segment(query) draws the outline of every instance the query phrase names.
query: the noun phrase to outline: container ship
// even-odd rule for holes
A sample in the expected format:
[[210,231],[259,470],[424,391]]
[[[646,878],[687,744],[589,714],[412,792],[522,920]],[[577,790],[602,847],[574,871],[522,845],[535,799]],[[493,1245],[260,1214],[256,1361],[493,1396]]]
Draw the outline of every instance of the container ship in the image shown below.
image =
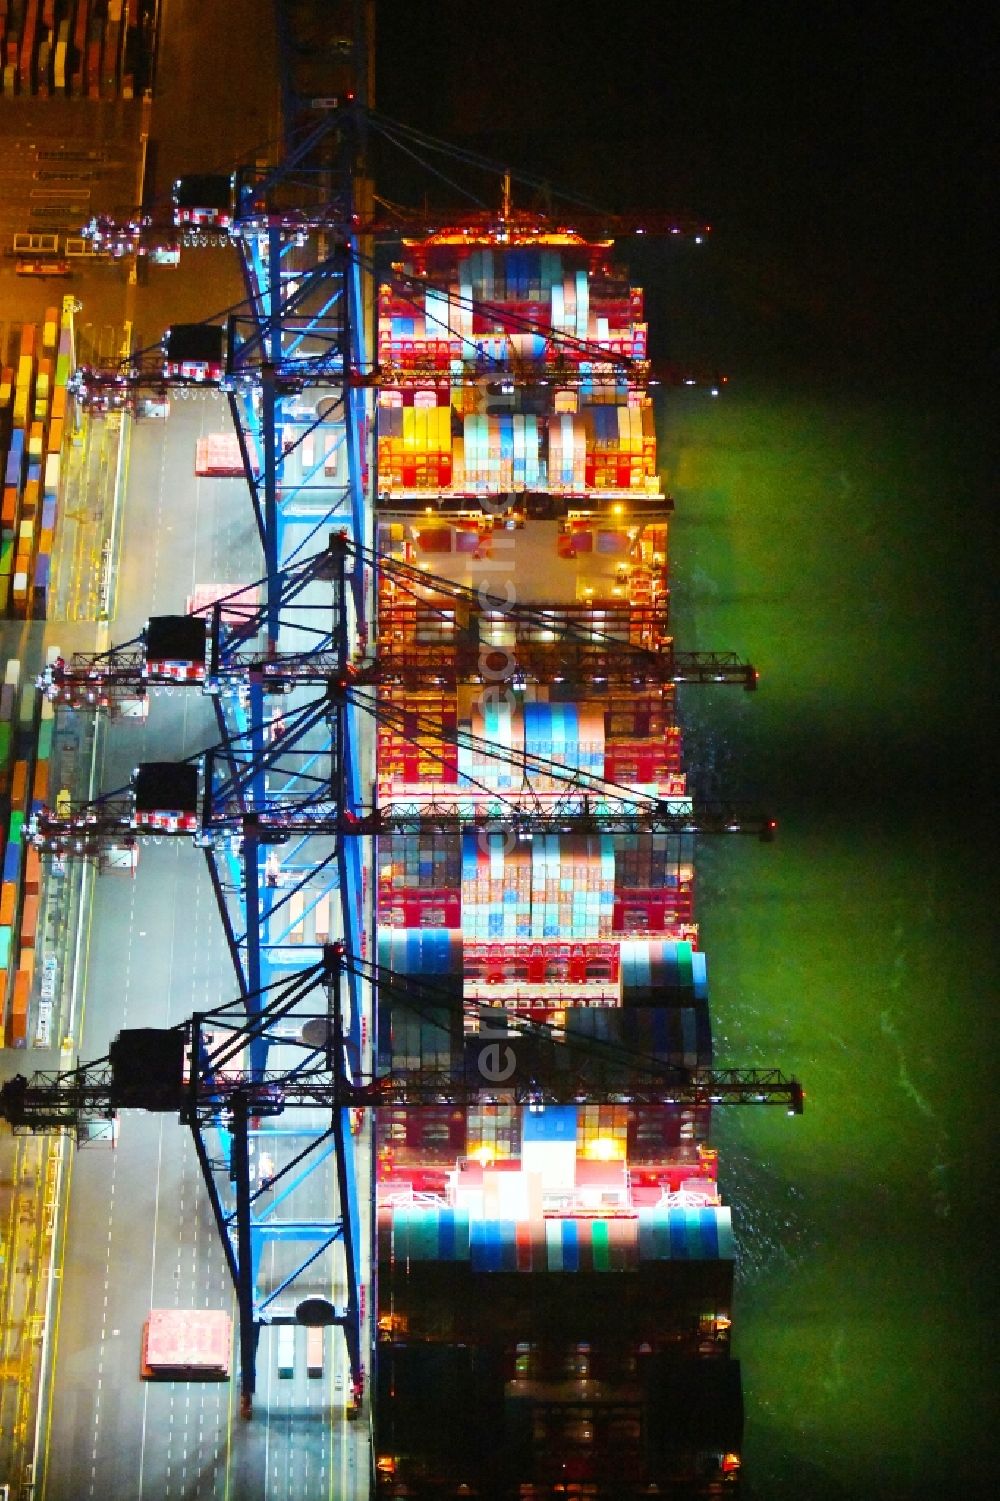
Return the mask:
[[[377,297],[377,362],[392,377],[378,391],[377,551],[395,563],[379,580],[376,654],[383,665],[376,761],[380,804],[554,810],[591,788],[680,800],[686,796],[681,728],[667,659],[669,644],[668,501],[659,481],[643,293],[614,260],[613,243],[542,225],[510,209],[403,244],[403,259]],[[733,1246],[730,1209],[721,1202],[708,1105],[535,1101],[503,1088],[503,1047],[496,1089],[466,1101],[377,1113],[377,1462],[379,1495],[517,1498],[735,1495],[739,1481],[742,1408],[739,1369],[730,1352]],[[560,1028],[583,1045],[608,1040],[669,1065],[706,1068],[713,1061],[706,967],[695,920],[692,833],[517,831],[516,819],[505,831],[383,836],[376,861],[379,969],[406,981],[378,999],[378,1069],[400,1075],[457,1070],[496,1007]]]

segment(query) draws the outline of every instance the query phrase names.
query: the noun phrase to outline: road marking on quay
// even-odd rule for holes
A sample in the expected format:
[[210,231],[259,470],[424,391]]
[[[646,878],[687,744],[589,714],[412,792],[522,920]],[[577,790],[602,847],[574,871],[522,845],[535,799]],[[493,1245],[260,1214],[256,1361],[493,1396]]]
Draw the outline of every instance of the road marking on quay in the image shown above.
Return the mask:
[[[44,1444],[41,1455],[43,1473],[40,1501],[46,1501],[50,1474],[48,1459],[54,1410],[55,1368],[58,1360],[62,1305],[65,1282],[64,1273],[66,1252],[69,1236],[69,1223],[75,1154],[69,1151],[67,1158],[63,1228],[57,1268],[53,1267],[53,1277],[59,1281],[52,1333],[52,1374],[49,1379],[44,1428]],[[74,960],[74,982],[73,1000],[78,992],[81,997],[79,1025],[79,1039],[82,1044],[84,1034],[91,939],[92,935],[94,903],[93,893],[86,902],[86,878],[87,870],[85,865],[80,899],[87,907],[86,935],[81,954],[79,944],[79,928],[77,951]],[[93,795],[94,763],[92,760],[89,795]],[[97,740],[95,736],[94,745],[96,751]]]
[[[153,1306],[157,1237],[159,1218],[159,1192],[165,1119],[160,1117],[159,1130],[153,1234],[153,1248],[150,1273],[150,1307]],[[139,1479],[138,1495],[140,1501],[143,1494],[145,1455],[149,1394],[149,1383],[145,1382],[143,1390],[142,1422],[140,1440]]]
[[96,1489],[97,1457],[100,1438],[101,1405],[103,1396],[102,1381],[108,1319],[108,1293],[110,1278],[115,1194],[117,1170],[117,1152],[113,1157],[108,1205],[108,1231],[105,1268],[104,1296],[99,1343],[100,1352],[97,1369],[98,1385],[95,1398],[91,1480],[89,1494],[93,1495]]
[[[108,1228],[101,1327],[99,1345],[100,1353],[98,1363],[98,1386],[95,1401],[94,1442],[90,1494],[94,1494],[96,1486],[96,1460],[100,1437],[101,1405],[103,1395],[102,1380],[107,1331],[111,1276],[116,1182],[117,1178],[118,1153],[114,1152],[112,1156],[111,1177],[108,1201]],[[135,894],[133,886],[130,896],[130,914],[128,947],[126,952],[125,975],[122,997],[122,1027],[127,1025],[129,1001],[131,986],[132,931],[135,920]],[[88,930],[87,954],[89,962],[90,934]],[[94,902],[89,916],[92,924]],[[114,1330],[112,1335],[117,1336],[118,1331]]]

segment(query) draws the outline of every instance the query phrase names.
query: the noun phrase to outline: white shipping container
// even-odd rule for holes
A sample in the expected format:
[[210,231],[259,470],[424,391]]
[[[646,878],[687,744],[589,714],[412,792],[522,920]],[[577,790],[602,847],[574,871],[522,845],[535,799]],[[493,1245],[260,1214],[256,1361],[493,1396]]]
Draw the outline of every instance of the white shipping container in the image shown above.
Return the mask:
[[277,1332],[277,1363],[278,1377],[287,1379],[292,1377],[294,1373],[295,1355],[295,1340],[296,1326],[292,1324],[282,1324],[276,1326]]
[[322,1326],[307,1328],[306,1339],[306,1366],[307,1376],[314,1379],[322,1377],[324,1366],[324,1330]]

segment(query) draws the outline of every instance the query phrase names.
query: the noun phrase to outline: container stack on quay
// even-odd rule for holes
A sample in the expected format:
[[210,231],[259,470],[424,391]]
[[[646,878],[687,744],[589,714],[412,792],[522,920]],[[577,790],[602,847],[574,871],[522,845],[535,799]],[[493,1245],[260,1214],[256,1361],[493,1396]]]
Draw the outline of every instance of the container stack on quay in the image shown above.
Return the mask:
[[67,298],[62,309],[48,308],[42,325],[25,324],[20,327],[17,355],[0,372],[0,440],[4,477],[0,540],[0,610],[15,617],[45,619],[48,600],[54,535],[57,522],[63,449],[68,436],[67,423],[68,384],[74,361],[73,299]]
[[110,100],[134,98],[147,83],[149,62],[147,40],[151,35],[153,0],[0,0],[0,55],[3,59],[3,91],[5,96],[67,97]]
[[[395,374],[379,389],[377,547],[410,571],[380,571],[377,657],[421,689],[381,686],[376,768],[380,806],[426,799],[510,818],[511,804],[555,808],[568,797],[647,794],[659,800],[688,800],[672,675],[643,668],[631,647],[655,654],[669,644],[668,501],[659,487],[652,406],[640,372],[623,373],[610,358],[646,359],[643,297],[600,245],[513,219],[499,236],[486,227],[448,229],[405,248],[403,291],[379,294],[378,362]],[[742,1412],[738,1367],[729,1354],[734,1247],[730,1211],[721,1201],[709,1106],[587,1101],[584,1087],[576,1104],[518,1104],[496,1089],[467,1106],[380,1110],[376,1127],[378,1178],[380,1475],[419,1494],[426,1478],[471,1485],[500,1476],[512,1494],[549,1496],[553,1482],[585,1494],[732,1494],[738,1475]],[[693,835],[491,830],[380,839],[377,889],[378,963],[407,982],[379,997],[378,1068],[395,1074],[441,1069],[467,1079],[503,1007],[566,1032],[569,1058],[608,1049],[685,1070],[713,1065],[706,958],[697,945]],[[493,1426],[471,1445],[446,1397],[426,1405],[445,1368],[457,1382],[493,1382],[480,1396]],[[591,1379],[569,1419],[564,1396],[567,1378]],[[504,598],[533,612],[521,617],[492,602]]]
[[5,662],[0,699],[0,800],[3,858],[0,892],[0,1040],[4,1046],[21,1047],[27,1046],[29,1005],[34,985],[39,934],[41,875],[38,853],[25,839],[25,824],[50,798],[50,764],[53,746],[54,710],[33,683],[21,683],[20,663],[13,659]]

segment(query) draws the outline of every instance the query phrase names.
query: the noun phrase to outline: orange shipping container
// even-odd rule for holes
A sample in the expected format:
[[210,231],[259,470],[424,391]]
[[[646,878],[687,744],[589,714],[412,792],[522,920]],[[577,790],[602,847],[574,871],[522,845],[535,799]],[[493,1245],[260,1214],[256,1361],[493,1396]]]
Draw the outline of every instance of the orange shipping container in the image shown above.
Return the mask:
[[15,1012],[19,1010],[26,1012],[30,993],[32,974],[29,969],[22,967],[15,972],[12,1008]]
[[22,905],[22,912],[20,938],[22,948],[34,948],[36,939],[39,903],[38,895],[26,895]]
[[[65,417],[66,399],[66,390],[65,386],[56,386],[53,395],[51,415],[53,422],[57,420],[61,421]],[[52,451],[51,437],[50,439],[50,451]]]
[[0,926],[13,926],[16,903],[16,884],[12,882],[4,882],[0,888]]
[[31,976],[22,970],[18,970],[15,976],[14,991],[11,1012],[10,1032],[12,1045],[16,1047],[25,1046],[27,1041],[28,1003]]
[[40,877],[41,873],[40,858],[38,851],[33,845],[28,845],[25,856],[25,891],[29,894],[37,895],[40,890]]
[[20,354],[22,358],[29,355],[33,356],[35,351],[35,342],[36,330],[34,324],[24,324],[21,331]]
[[27,762],[19,759],[15,764],[13,774],[11,790],[11,802],[15,810],[22,810],[27,792]]
[[3,491],[2,514],[2,526],[12,529],[15,527],[17,519],[17,488],[13,486],[6,486]]
[[47,760],[43,761],[36,762],[32,793],[33,801],[45,802],[48,796],[49,776],[49,764]]

